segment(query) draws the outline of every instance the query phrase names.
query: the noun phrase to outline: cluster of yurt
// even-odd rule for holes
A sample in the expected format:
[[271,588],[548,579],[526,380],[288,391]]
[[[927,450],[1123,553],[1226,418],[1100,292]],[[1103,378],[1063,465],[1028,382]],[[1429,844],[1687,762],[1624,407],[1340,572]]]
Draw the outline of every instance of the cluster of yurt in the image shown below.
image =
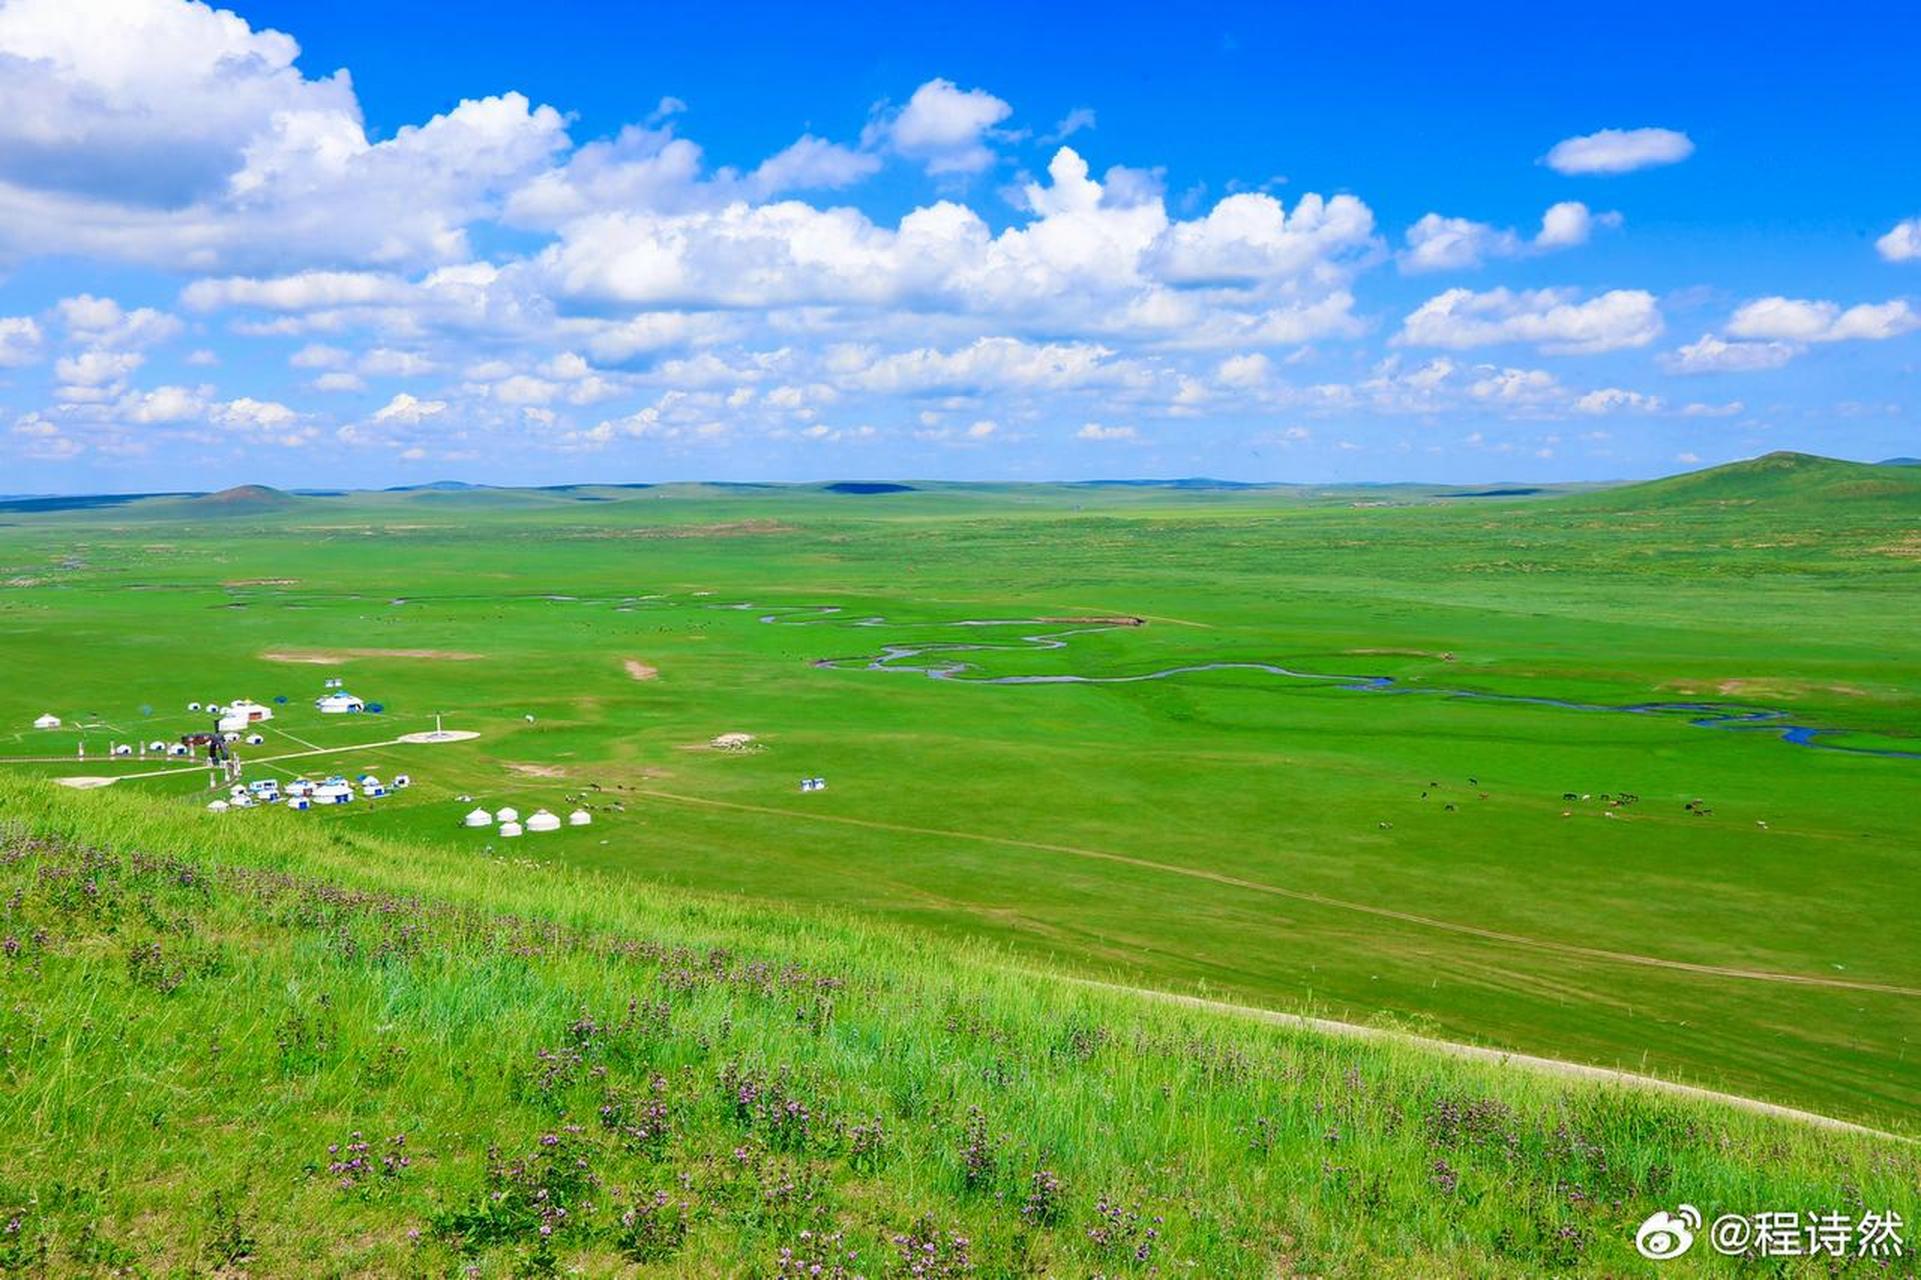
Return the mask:
[[377,799],[389,795],[391,789],[404,789],[411,785],[411,778],[404,774],[395,776],[391,786],[373,774],[363,774],[351,781],[337,774],[317,781],[306,778],[296,778],[284,784],[272,778],[231,785],[227,799],[214,801],[207,806],[210,811],[218,812],[267,804],[281,804],[296,811],[305,811],[317,806],[350,804],[358,798]]
[[[487,828],[498,824],[498,834],[504,838],[516,838],[528,832],[541,833],[558,831],[564,823],[559,816],[543,808],[536,809],[523,820],[519,811],[511,806],[504,806],[493,813],[479,806],[467,813],[461,821],[467,828]],[[582,827],[592,824],[592,816],[586,809],[576,809],[568,815],[564,825]]]
[[805,792],[823,791],[828,787],[825,777],[803,778],[800,784],[800,791]]

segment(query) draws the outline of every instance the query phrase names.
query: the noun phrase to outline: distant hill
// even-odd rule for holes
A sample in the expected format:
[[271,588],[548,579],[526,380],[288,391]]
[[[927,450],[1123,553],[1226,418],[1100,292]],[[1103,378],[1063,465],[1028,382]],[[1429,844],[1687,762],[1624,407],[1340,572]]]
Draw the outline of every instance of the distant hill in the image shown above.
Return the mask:
[[164,494],[136,494],[63,495],[25,496],[9,498],[0,502],[0,512],[43,513],[108,509],[158,498],[173,498],[190,496],[176,493]]
[[1067,482],[1070,486],[1094,488],[1163,488],[1185,490],[1234,490],[1266,488],[1283,486],[1199,477],[1185,477],[1172,479],[1101,479]]
[[1855,500],[1921,500],[1921,470],[1909,471],[1794,452],[1778,451],[1756,458],[1616,488],[1568,500],[1586,505],[1615,509],[1644,509],[1661,505],[1791,503]]
[[1921,467],[1921,458],[1903,456],[1883,460],[1876,465],[1885,466]]
[[883,482],[832,482],[822,486],[823,491],[837,494],[862,496],[910,492],[915,491],[915,486],[906,484]]
[[179,505],[183,511],[191,509],[194,514],[215,515],[230,515],[253,514],[284,509],[298,504],[300,500],[280,490],[268,486],[248,484],[182,500]]

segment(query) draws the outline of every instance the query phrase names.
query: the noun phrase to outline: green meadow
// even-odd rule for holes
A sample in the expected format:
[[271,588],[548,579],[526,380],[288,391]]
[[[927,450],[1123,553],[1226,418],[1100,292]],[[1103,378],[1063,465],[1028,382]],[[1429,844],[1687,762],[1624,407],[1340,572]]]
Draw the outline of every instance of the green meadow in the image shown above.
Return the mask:
[[[80,827],[91,804],[237,840],[335,838],[368,884],[405,848],[479,887],[539,872],[588,876],[621,911],[672,890],[887,928],[963,956],[1640,1072],[1912,1134],[1921,1094],[1920,867],[1921,763],[1921,742],[1921,473],[1782,455],[1641,487],[1480,497],[1410,487],[1233,489],[1072,486],[922,486],[887,493],[756,486],[434,491],[294,497],[262,491],[71,510],[0,509],[0,767],[9,779],[123,776],[105,791],[57,793]],[[248,778],[409,773],[406,791],[325,811],[206,812],[206,771],[106,751],[207,727],[186,705],[246,696],[277,706],[262,747],[242,747]],[[460,817],[505,806],[590,811],[591,825],[510,840]],[[321,717],[312,703],[332,676],[383,712]],[[988,683],[1001,676],[1137,677],[1209,663],[1242,666],[1107,683]],[[469,741],[375,746],[434,726],[437,714]],[[894,659],[889,671],[867,660],[928,645],[996,645]],[[753,734],[746,750],[713,749],[723,733]],[[943,680],[911,668],[966,663]]]
[[[149,801],[122,787],[89,793],[0,778],[0,1264],[9,1274],[115,1276],[392,1276],[982,1277],[1658,1275],[1898,1273],[1906,1261],[1864,1248],[1860,1222],[1893,1211],[1910,1224],[1921,1162],[1912,1143],[1438,1055],[1404,1043],[1337,1038],[1075,985],[989,943],[877,926],[853,912],[791,909],[636,885],[631,876],[544,856],[477,864],[471,851],[374,835],[353,824],[243,823]],[[1687,1255],[1656,1265],[1634,1251],[1639,1224],[1682,1203],[1716,1217],[1783,1211],[1845,1219],[1842,1255],[1764,1260],[1752,1239],[1725,1257],[1701,1238]]]

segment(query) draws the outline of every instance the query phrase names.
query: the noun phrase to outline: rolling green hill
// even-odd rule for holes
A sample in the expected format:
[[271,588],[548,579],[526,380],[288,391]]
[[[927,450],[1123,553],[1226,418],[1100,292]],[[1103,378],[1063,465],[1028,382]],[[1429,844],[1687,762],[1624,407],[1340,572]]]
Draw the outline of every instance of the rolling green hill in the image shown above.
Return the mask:
[[[1906,1206],[1921,1172],[1912,1144],[1453,1059],[1393,1041],[1337,1040],[1081,986],[1013,964],[1005,954],[818,915],[761,910],[520,859],[487,858],[315,827],[250,828],[138,802],[0,781],[0,1044],[0,1266],[37,1274],[862,1276],[1438,1276],[1637,1275],[1636,1224],[1682,1200],[1716,1213]],[[1708,1274],[1727,1268],[1704,1244],[1662,1274]]]
[[1852,462],[1780,450],[1761,457],[1608,490],[1579,498],[1572,504],[1623,510],[1654,510],[1666,505],[1717,504],[1751,504],[1806,505],[1826,503],[1850,504],[1921,501],[1921,473],[1882,465]]

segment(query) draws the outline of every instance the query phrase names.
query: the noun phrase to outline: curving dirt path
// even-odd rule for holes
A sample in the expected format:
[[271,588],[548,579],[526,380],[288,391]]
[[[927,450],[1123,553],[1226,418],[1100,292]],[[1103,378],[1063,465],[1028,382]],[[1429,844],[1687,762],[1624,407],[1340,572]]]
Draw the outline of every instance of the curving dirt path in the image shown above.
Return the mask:
[[1334,897],[1308,890],[1293,889],[1232,875],[1103,850],[1041,842],[989,834],[922,827],[639,788],[635,794],[673,802],[918,835],[1002,845],[1119,864],[1404,923],[1429,929],[1572,958],[1649,967],[1738,980],[1778,983],[1921,998],[1921,988],[1848,979],[1683,961],[1526,936]]
[[1813,1112],[1631,1072],[1399,1032],[1358,1024],[1288,1013],[1149,988],[1136,987],[1068,975],[1049,974],[1055,978],[1086,987],[1241,1018],[1349,1038],[1395,1042],[1446,1055],[1509,1066],[1552,1076],[1601,1082],[1720,1104],[1754,1113],[1795,1121],[1821,1128],[1911,1143],[1913,1138]]

